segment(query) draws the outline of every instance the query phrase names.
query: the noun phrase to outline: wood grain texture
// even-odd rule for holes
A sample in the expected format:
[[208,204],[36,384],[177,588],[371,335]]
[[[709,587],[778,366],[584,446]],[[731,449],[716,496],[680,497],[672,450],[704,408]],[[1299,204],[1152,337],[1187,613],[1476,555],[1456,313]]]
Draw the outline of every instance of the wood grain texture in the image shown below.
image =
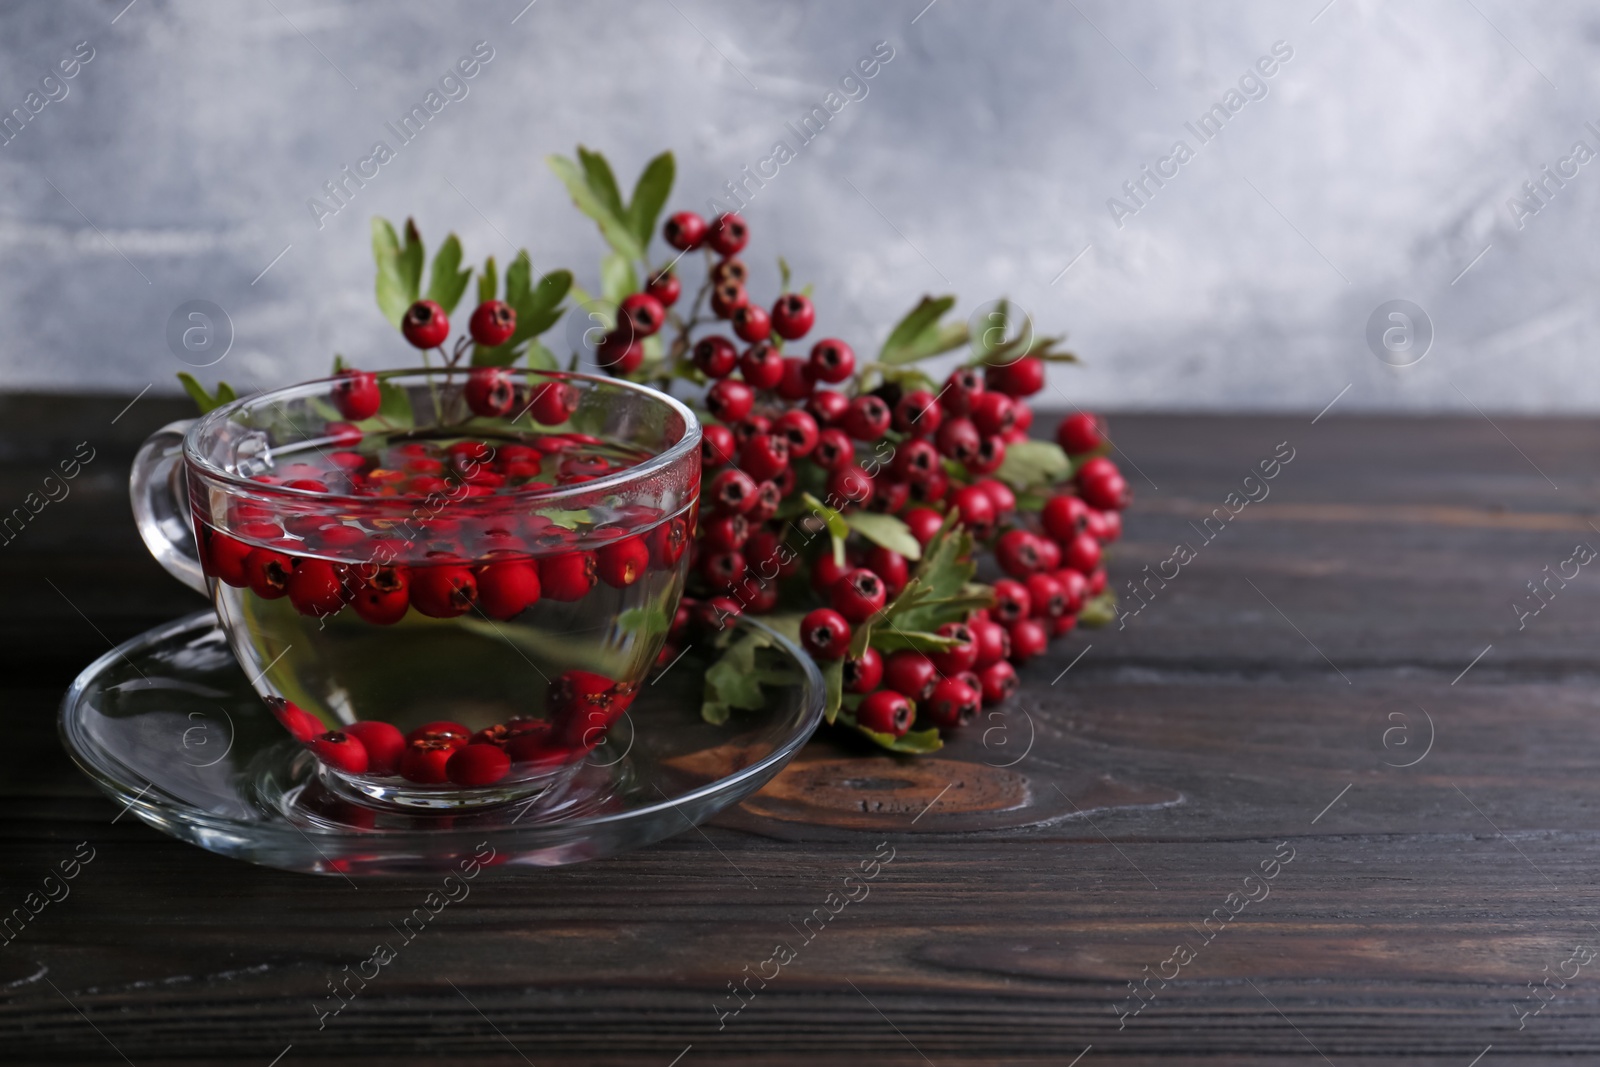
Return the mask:
[[[1198,553],[1127,625],[1078,635],[1026,670],[1023,694],[931,760],[903,761],[820,738],[763,792],[706,828],[608,862],[480,879],[321,1031],[315,1006],[433,887],[427,880],[342,882],[247,867],[172,841],[118,813],[70,767],[54,735],[55,702],[75,671],[114,642],[193,608],[196,600],[146,559],[130,524],[123,478],[137,440],[183,408],[147,397],[112,425],[126,398],[0,399],[0,503],[15,503],[85,436],[99,451],[72,491],[0,551],[6,745],[0,749],[0,910],[12,908],[82,841],[96,850],[66,899],[48,905],[0,955],[0,1058],[17,1063],[354,1063],[698,1064],[702,1063],[1067,1064],[1128,1063],[1468,1063],[1584,1061],[1600,1056],[1600,958],[1538,1001],[1527,986],[1561,970],[1577,945],[1600,950],[1600,726],[1595,665],[1600,579],[1584,570],[1520,630],[1510,603],[1581,539],[1600,544],[1595,425],[1577,420],[1496,420],[1527,458],[1483,419],[1121,417],[1114,423],[1138,496],[1111,571],[1120,585],[1189,540]],[[1192,528],[1284,440],[1297,450],[1270,490],[1203,545]],[[881,845],[894,852],[866,895],[832,914],[827,902]],[[763,988],[755,975],[782,942],[795,954]],[[1294,854],[1266,883],[1260,870],[1280,849]],[[1193,957],[1162,985],[1179,944]]]

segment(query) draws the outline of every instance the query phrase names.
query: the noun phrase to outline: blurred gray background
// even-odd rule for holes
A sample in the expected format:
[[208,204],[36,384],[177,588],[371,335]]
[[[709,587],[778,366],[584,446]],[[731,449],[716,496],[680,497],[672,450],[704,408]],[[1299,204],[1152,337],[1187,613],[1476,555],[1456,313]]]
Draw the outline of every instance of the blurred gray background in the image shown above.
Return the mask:
[[[1600,407],[1600,375],[1592,374],[1600,171],[1574,143],[1600,153],[1600,9],[1591,4],[1478,0],[1237,2],[797,2],[486,0],[471,3],[300,0],[33,0],[0,13],[0,112],[55,94],[0,151],[0,390],[175,391],[166,322],[185,300],[206,299],[226,309],[236,335],[228,356],[199,377],[259,388],[325,374],[335,350],[370,368],[412,360],[375,308],[369,217],[415,215],[430,245],[455,230],[474,261],[526,245],[539,269],[567,266],[593,291],[601,243],[543,161],[582,142],[609,155],[625,183],[661,148],[676,150],[680,180],[669,207],[699,208],[784,139],[798,153],[749,203],[757,294],[775,296],[778,253],[816,287],[820,329],[871,351],[922,292],[959,294],[961,315],[1004,293],[1029,310],[1040,331],[1068,333],[1085,366],[1056,368],[1053,382],[1075,403],[1120,408],[1319,411],[1338,395],[1340,410],[1593,410]],[[1433,336],[1425,358],[1401,369],[1379,360],[1368,341],[1368,319],[1394,298],[1423,308]],[[494,57],[409,145],[387,130],[481,40]],[[894,58],[803,148],[790,129],[882,41]],[[307,201],[384,140],[396,157],[320,226]],[[94,52],[71,80],[40,84],[82,41]],[[1147,165],[1172,175],[1136,201],[1122,191]],[[1219,102],[1228,122],[1209,142],[1187,128]],[[1163,164],[1181,138],[1194,157]],[[1523,187],[1545,179],[1538,202]]]

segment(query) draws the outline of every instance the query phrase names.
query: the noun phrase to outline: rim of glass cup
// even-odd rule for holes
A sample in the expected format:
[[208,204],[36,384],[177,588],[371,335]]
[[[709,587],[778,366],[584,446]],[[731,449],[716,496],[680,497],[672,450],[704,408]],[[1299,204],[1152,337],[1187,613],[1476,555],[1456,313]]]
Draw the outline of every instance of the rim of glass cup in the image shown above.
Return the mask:
[[[568,486],[519,487],[480,501],[497,508],[531,501],[548,502],[609,491],[669,469],[699,448],[703,430],[697,416],[686,404],[666,393],[625,379],[568,371],[547,371],[508,367],[512,373],[526,378],[535,375],[548,379],[591,382],[599,386],[637,393],[676,412],[684,421],[684,434],[677,443],[641,462],[605,476]],[[209,477],[251,494],[265,494],[309,501],[360,502],[365,505],[411,503],[424,497],[403,495],[385,498],[294,488],[283,485],[267,485],[222,468],[201,453],[198,444],[202,436],[238,412],[257,406],[269,406],[307,397],[325,395],[341,376],[334,375],[239,398],[202,415],[186,432],[183,445],[185,462]],[[400,368],[372,372],[380,381],[415,376],[419,378],[465,376],[471,368]]]

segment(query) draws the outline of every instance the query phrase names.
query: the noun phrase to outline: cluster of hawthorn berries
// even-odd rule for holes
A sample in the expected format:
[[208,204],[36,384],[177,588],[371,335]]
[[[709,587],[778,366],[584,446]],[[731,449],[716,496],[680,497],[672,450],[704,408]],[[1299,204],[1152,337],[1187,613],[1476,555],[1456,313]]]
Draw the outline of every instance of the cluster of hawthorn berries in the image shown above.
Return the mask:
[[[906,586],[912,566],[902,554],[881,546],[854,548],[841,566],[827,544],[809,560],[809,588],[827,604],[807,613],[801,625],[802,644],[819,661],[843,660],[844,690],[863,697],[854,711],[858,725],[902,737],[915,720],[945,730],[968,720],[982,704],[1004,700],[1018,684],[1013,666],[1043,652],[1050,638],[1070,632],[1084,603],[1105,589],[1102,546],[1118,538],[1130,489],[1103,451],[1108,443],[1096,416],[1076,413],[1059,424],[1058,442],[1078,462],[1071,486],[1051,497],[1036,516],[1019,513],[1013,490],[994,477],[1012,444],[1027,439],[1034,415],[1026,400],[1045,385],[1045,365],[1036,357],[956,370],[938,392],[889,383],[861,392],[853,348],[835,337],[817,340],[806,355],[785,355],[783,344],[804,339],[816,320],[811,300],[801,292],[783,292],[769,311],[748,299],[746,266],[738,257],[750,238],[747,223],[731,212],[708,222],[692,212],[671,215],[662,236],[681,253],[705,247],[715,258],[674,350],[705,378],[701,514],[692,554],[691,590],[674,621],[661,662],[674,658],[693,627],[778,607],[781,583],[806,565],[788,535],[797,527],[778,518],[780,509],[802,483],[825,486],[827,506],[840,511],[867,508],[899,516],[925,549],[953,514],[977,542],[990,548],[1006,577],[993,584],[995,603],[939,630],[953,645],[933,654],[909,650],[848,656],[853,626],[869,622]],[[616,343],[661,329],[683,289],[670,269],[651,276],[646,291],[623,300]],[[690,338],[708,289],[710,313],[732,330]],[[639,366],[630,341],[617,361],[601,365],[619,375]]]
[[576,669],[564,672],[551,683],[549,719],[520,716],[475,732],[455,721],[431,721],[405,733],[389,722],[365,719],[328,732],[317,718],[281,696],[266,701],[277,719],[323,763],[346,774],[401,778],[414,784],[477,787],[491,786],[513,775],[521,780],[540,776],[584,756],[598,745],[609,728],[628,709],[637,693],[637,685],[621,685],[602,675]]

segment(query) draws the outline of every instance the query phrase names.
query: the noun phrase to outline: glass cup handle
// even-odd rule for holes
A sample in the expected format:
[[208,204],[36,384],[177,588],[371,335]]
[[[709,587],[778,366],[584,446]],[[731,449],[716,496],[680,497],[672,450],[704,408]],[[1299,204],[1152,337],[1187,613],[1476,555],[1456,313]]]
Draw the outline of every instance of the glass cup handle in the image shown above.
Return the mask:
[[200,561],[189,508],[184,466],[182,462],[184,435],[194,420],[180,420],[164,427],[149,437],[136,455],[130,476],[130,491],[132,507],[138,529],[149,551],[167,572],[203,595],[209,595]]

